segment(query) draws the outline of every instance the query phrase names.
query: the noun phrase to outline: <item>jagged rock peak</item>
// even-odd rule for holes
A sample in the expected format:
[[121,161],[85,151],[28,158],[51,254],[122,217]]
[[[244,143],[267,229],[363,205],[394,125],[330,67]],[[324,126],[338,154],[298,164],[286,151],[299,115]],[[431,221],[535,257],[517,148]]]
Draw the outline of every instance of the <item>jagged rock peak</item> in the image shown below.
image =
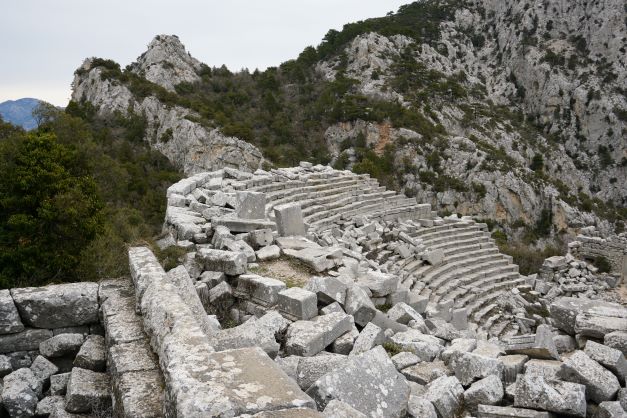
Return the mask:
[[192,57],[176,35],[157,35],[150,43],[147,50],[131,65],[132,71],[144,77],[148,80],[165,88],[170,91],[175,91],[174,86],[182,82],[194,82],[200,79],[197,73],[201,66],[201,62]]

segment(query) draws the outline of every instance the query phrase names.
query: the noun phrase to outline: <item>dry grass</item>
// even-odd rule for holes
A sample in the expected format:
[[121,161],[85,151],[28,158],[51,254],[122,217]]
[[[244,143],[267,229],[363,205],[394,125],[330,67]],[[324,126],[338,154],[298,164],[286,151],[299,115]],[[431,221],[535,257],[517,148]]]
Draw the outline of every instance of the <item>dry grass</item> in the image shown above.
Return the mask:
[[251,272],[267,277],[283,281],[288,287],[302,287],[306,285],[310,278],[317,273],[309,267],[298,260],[290,257],[285,257],[283,256],[278,259],[264,262],[260,262],[258,267],[250,269]]

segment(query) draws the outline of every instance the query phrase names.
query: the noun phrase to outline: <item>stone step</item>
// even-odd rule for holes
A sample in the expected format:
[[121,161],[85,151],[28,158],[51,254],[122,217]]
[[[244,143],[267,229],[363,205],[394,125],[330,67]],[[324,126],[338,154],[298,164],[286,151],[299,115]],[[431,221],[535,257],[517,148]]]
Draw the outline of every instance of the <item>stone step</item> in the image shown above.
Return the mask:
[[428,271],[421,276],[423,280],[428,283],[435,282],[439,283],[437,279],[444,275],[445,276],[457,276],[461,274],[469,274],[481,269],[485,263],[494,262],[503,263],[507,264],[507,260],[503,258],[497,253],[490,254],[473,257],[464,257],[450,263],[445,259],[442,265],[436,267]]
[[504,289],[510,289],[524,283],[524,279],[520,278],[507,281],[503,281],[495,284],[484,290],[479,298],[477,298],[478,294],[474,294],[474,300],[471,299],[469,304],[463,305],[458,307],[468,307],[470,314],[474,313],[487,303],[494,301],[502,295]]
[[499,337],[503,334],[506,329],[510,324],[510,320],[501,320],[492,326],[488,331],[489,336],[492,337]]
[[466,231],[461,233],[452,235],[446,235],[439,237],[435,237],[432,239],[425,241],[423,241],[423,245],[427,246],[428,248],[437,247],[442,244],[461,241],[472,238],[479,239],[483,239],[488,237],[486,235],[478,231]]
[[486,321],[482,323],[481,319],[490,313],[499,306],[495,303],[492,303],[485,306],[476,313],[473,317],[474,322],[481,326],[485,329],[489,328],[488,321]]
[[440,295],[447,293],[451,286],[468,286],[481,287],[480,283],[483,278],[487,278],[499,273],[513,271],[518,271],[518,266],[509,264],[507,259],[498,258],[493,260],[481,261],[474,263],[469,263],[470,267],[461,268],[442,274],[435,278],[424,277],[423,280],[428,283],[430,288],[437,288],[437,294]]
[[[446,237],[450,237],[460,235],[466,233],[472,232],[479,233],[481,232],[478,227],[474,225],[470,225],[462,228],[455,228],[449,227],[445,229],[435,231],[418,236],[417,238],[421,239],[424,242],[429,242],[441,238]],[[441,228],[439,227],[432,227],[435,228]]]

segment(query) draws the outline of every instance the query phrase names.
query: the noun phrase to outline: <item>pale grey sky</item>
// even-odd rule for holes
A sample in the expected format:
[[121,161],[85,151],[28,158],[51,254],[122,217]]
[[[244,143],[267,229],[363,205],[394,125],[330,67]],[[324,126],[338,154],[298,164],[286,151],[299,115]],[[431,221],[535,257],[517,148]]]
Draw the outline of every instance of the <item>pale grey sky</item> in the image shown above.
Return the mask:
[[114,59],[124,67],[142,53],[155,34],[177,34],[193,56],[211,66],[227,65],[231,70],[263,68],[277,65],[296,56],[308,45],[317,45],[329,28],[339,29],[346,23],[384,15],[411,1],[405,0],[184,0],[177,1],[148,0],[3,0],[0,15],[0,102],[26,97],[39,98],[61,106],[67,105],[70,95],[70,85],[74,71],[85,57],[92,56]]

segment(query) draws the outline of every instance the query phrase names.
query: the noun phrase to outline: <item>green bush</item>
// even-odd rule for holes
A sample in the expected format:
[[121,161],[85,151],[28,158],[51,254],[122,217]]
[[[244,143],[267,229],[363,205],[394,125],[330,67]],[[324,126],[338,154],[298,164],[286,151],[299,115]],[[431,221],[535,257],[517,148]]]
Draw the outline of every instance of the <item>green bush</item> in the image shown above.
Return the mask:
[[595,267],[597,267],[600,273],[608,273],[610,272],[612,268],[611,264],[607,258],[603,256],[598,256],[594,258],[593,263]]

